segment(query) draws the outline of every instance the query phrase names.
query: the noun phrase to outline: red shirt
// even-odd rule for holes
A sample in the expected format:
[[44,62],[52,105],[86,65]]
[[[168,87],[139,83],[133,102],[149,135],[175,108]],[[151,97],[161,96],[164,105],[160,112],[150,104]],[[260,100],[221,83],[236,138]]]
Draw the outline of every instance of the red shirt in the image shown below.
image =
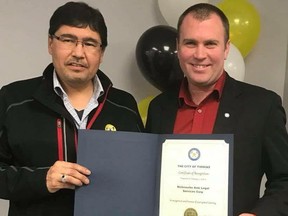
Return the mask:
[[180,106],[178,109],[174,126],[173,134],[211,134],[213,130],[214,126],[221,96],[225,81],[226,75],[225,71],[221,76],[216,83],[213,91],[197,106],[191,99],[190,94],[188,88],[188,84],[187,79],[184,79],[181,85],[179,95],[179,102]]

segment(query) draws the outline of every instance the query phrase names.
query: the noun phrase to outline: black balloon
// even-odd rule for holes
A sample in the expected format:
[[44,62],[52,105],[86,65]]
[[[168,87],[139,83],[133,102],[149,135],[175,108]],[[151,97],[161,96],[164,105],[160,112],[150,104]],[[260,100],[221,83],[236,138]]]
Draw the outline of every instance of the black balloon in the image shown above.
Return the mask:
[[136,50],[136,58],[138,66],[140,70],[146,79],[153,85],[157,88],[162,91],[166,90],[170,87],[178,82],[183,79],[183,74],[180,68],[178,60],[177,53],[176,44],[177,32],[175,28],[169,26],[159,25],[160,26],[155,26],[145,31],[139,39],[137,43]]

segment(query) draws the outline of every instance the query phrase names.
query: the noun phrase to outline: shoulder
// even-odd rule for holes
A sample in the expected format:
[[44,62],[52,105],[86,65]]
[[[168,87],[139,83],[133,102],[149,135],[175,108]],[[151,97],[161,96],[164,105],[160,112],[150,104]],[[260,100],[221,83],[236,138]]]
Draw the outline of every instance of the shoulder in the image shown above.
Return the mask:
[[29,79],[16,81],[9,84],[3,86],[0,91],[1,96],[5,95],[6,96],[14,98],[14,99],[21,98],[29,97],[36,91],[43,79],[41,75],[40,77],[31,78]]
[[159,106],[165,107],[173,105],[178,102],[179,88],[179,86],[174,86],[174,87],[163,92],[158,95],[150,102],[150,106],[152,107]]
[[33,95],[38,87],[42,79],[41,77],[36,77],[38,78],[35,78],[24,80],[14,82],[9,84],[2,87],[0,91],[0,118],[1,120],[2,116],[6,114],[7,110],[13,106],[18,105],[29,103],[34,100]]
[[124,99],[131,100],[135,100],[133,95],[130,93],[124,90],[113,87],[111,87],[110,92],[109,91],[110,96],[114,98],[116,101],[117,99],[120,100]]
[[231,101],[238,103],[244,106],[250,107],[250,109],[260,107],[269,109],[269,107],[273,107],[278,106],[282,104],[282,100],[280,96],[275,92],[266,88],[244,82],[238,81],[232,78],[228,79],[227,78],[223,91],[222,96],[222,100],[224,104],[231,103]]
[[114,103],[116,106],[116,104],[120,106],[126,106],[130,107],[135,108],[136,105],[137,107],[137,103],[133,95],[130,93],[126,91],[113,87],[112,86],[109,90],[109,95],[108,93],[107,99],[110,103]]
[[106,74],[100,70],[98,70],[97,73],[97,75],[105,91],[109,89],[109,92],[107,98],[108,101],[113,102],[119,104],[123,104],[127,105],[131,104],[135,105],[136,103],[136,101],[132,94],[124,90],[120,89],[117,88],[113,86],[112,82]]
[[280,97],[277,93],[269,89],[256,85],[240,81],[234,79],[230,77],[228,78],[227,78],[224,89],[224,91],[228,92],[231,91],[235,92],[236,94],[248,96],[255,98],[271,98]]

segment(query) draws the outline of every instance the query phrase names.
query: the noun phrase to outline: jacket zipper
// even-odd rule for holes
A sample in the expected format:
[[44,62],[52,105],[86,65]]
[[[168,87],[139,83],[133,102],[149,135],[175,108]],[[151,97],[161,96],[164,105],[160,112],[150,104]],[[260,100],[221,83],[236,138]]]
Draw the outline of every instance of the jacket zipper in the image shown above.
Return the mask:
[[[62,161],[67,161],[67,147],[66,130],[66,122],[64,117],[62,121],[61,120],[59,117],[57,120],[57,133],[58,151],[58,159]],[[63,124],[62,122],[63,120]]]

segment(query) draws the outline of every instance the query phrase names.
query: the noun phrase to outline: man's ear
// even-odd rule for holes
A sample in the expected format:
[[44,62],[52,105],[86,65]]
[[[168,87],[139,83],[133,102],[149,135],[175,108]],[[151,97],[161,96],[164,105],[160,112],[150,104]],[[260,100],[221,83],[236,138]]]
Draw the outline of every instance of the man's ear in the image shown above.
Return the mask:
[[230,49],[230,40],[228,40],[225,45],[225,46],[224,50],[225,48],[224,53],[225,51],[224,59],[226,60],[228,56]]
[[48,39],[48,51],[50,55],[52,51],[51,45],[52,46],[53,39],[49,34]]

